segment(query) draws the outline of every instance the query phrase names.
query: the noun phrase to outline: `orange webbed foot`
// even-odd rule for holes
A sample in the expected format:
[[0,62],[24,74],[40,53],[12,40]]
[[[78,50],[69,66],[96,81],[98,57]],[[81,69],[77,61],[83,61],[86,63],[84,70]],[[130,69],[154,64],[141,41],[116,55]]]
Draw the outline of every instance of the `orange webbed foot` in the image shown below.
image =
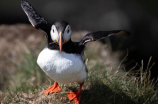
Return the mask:
[[69,92],[67,95],[70,101],[76,104],[79,104],[80,98],[80,93],[78,92]]
[[67,95],[70,101],[76,104],[79,104],[81,95],[81,91],[82,87],[83,84],[80,84],[80,87],[78,92],[68,92],[68,94]]
[[56,81],[53,85],[43,92],[43,94],[48,94],[46,95],[53,93],[62,91],[61,90],[61,89]]

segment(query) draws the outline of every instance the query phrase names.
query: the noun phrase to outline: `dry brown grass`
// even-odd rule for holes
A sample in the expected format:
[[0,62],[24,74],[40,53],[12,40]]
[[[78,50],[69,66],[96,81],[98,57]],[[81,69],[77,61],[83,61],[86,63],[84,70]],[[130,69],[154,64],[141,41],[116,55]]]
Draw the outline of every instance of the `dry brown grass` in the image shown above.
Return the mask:
[[[76,83],[65,85],[60,84],[62,92],[49,95],[43,95],[42,92],[50,86],[54,82],[46,77],[45,73],[40,69],[36,63],[36,59],[38,54],[44,46],[46,40],[44,35],[42,32],[35,29],[30,25],[18,24],[14,25],[1,25],[0,28],[0,89],[0,102],[6,104],[10,103],[17,104],[15,103],[26,104],[64,104],[69,103],[68,99],[65,93],[71,91],[76,91],[78,87]],[[142,104],[156,104],[158,101],[157,92],[154,88],[153,84],[149,83],[144,87],[146,80],[145,73],[142,73],[142,83],[138,83],[140,78],[130,77],[126,73],[117,71],[116,70],[119,64],[118,57],[120,53],[111,53],[109,50],[109,46],[101,44],[100,42],[94,42],[87,44],[87,48],[85,51],[85,55],[87,59],[88,57],[88,62],[87,66],[89,70],[88,77],[83,87],[81,94],[82,94],[81,99],[81,104]],[[72,40],[79,41],[84,35],[88,33],[87,31],[79,31],[74,33],[73,31]],[[113,71],[115,73],[110,73]]]
[[44,34],[42,32],[35,29],[29,25],[19,24],[15,25],[1,25],[0,28],[0,61],[0,66],[2,70],[12,70],[16,68],[11,64],[10,60],[16,61],[21,61],[21,53],[30,53],[30,50],[37,52],[40,50],[43,42]]

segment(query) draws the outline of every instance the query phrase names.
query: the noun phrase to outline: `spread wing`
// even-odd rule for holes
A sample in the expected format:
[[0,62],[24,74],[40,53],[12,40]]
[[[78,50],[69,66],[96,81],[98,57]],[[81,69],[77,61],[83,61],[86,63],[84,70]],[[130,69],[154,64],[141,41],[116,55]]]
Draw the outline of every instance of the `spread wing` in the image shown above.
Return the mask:
[[99,31],[87,34],[88,35],[85,35],[79,43],[79,45],[84,45],[88,42],[90,42],[95,41],[100,39],[105,38],[108,36],[115,35],[130,35],[129,32],[122,30],[115,30],[111,31]]
[[99,31],[87,34],[88,35],[85,35],[79,43],[77,48],[76,53],[80,53],[83,52],[84,48],[85,48],[85,44],[88,42],[90,42],[95,41],[100,39],[105,38],[108,36],[115,35],[130,35],[130,33],[126,31],[122,30],[114,30],[110,31]]
[[38,14],[34,8],[25,0],[21,0],[21,6],[24,11],[26,14],[30,22],[33,26],[34,27],[37,29],[39,29],[43,31],[47,34],[49,34],[51,29],[51,24],[47,22],[44,18],[39,15]]

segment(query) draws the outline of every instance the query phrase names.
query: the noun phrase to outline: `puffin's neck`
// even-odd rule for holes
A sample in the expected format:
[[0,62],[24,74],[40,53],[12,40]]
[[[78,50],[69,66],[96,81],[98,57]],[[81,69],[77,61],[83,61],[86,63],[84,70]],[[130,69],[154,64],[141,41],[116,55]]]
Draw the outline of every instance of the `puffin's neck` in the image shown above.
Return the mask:
[[[69,41],[64,44],[63,43],[62,51],[68,53],[75,53],[76,52],[76,48],[77,48],[75,45],[75,43],[71,41],[71,38]],[[58,44],[54,42],[48,42],[47,40],[47,45],[45,46],[51,50],[60,50],[60,49]]]
[[71,38],[69,41],[64,44],[63,43],[63,47],[62,51],[66,52],[67,53],[75,53],[76,49],[74,42],[71,41]]

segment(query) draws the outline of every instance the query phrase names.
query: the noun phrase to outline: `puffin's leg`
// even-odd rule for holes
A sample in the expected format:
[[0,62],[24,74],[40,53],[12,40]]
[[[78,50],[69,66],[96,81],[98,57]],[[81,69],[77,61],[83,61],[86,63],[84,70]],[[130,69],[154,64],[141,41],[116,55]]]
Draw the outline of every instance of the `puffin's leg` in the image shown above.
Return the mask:
[[68,92],[68,94],[67,95],[70,101],[76,103],[74,104],[79,104],[81,93],[81,91],[83,83],[79,85],[81,86],[80,87],[78,91],[79,92]]
[[48,96],[48,94],[61,91],[61,89],[56,81],[55,83],[54,81],[54,84],[42,93],[45,94],[47,94]]

